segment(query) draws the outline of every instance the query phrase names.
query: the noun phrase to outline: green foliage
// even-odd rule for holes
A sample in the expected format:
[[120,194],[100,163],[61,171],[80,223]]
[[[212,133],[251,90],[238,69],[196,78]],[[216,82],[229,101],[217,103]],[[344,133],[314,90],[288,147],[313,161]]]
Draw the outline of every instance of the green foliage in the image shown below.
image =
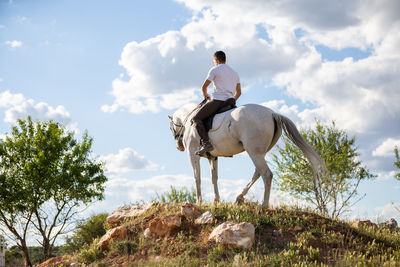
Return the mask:
[[81,204],[86,204],[103,198],[104,184],[107,180],[104,174],[103,165],[91,157],[91,148],[93,140],[87,133],[83,134],[81,142],[75,140],[73,132],[68,132],[62,124],[53,121],[45,122],[34,121],[29,117],[25,120],[19,120],[5,140],[0,140],[0,224],[6,225],[8,229],[15,237],[21,247],[25,247],[25,257],[28,258],[25,241],[27,232],[31,228],[37,230],[38,235],[42,237],[43,253],[43,259],[50,257],[52,248],[58,235],[62,234],[75,212],[75,208]]
[[80,249],[85,245],[88,245],[92,243],[94,239],[103,236],[106,232],[104,226],[106,219],[108,215],[107,213],[99,213],[101,214],[94,215],[87,219],[78,223],[74,232],[72,236],[66,238],[66,243],[63,248],[64,252],[69,253],[73,252]]
[[329,171],[329,175],[321,176],[321,183],[315,187],[311,167],[299,148],[286,138],[284,147],[277,146],[278,154],[273,154],[273,160],[276,166],[277,172],[277,178],[279,189],[290,193],[294,197],[304,200],[316,207],[321,213],[334,217],[338,216],[347,210],[352,204],[353,199],[357,196],[357,189],[359,184],[362,180],[376,177],[362,166],[358,158],[357,148],[355,145],[355,137],[349,138],[345,132],[337,128],[334,122],[330,125],[323,125],[317,120],[315,129],[306,129],[300,132],[304,138],[324,160]]
[[115,251],[116,252],[120,255],[131,255],[136,253],[138,249],[139,244],[135,241],[123,240],[122,241],[112,242],[111,245],[111,251]]
[[89,245],[83,245],[85,246],[81,248],[77,255],[79,262],[82,263],[89,264],[104,257],[105,256],[103,252],[99,249],[98,250],[97,244],[98,240],[96,239]]
[[[24,257],[23,253],[20,248],[16,246],[12,246],[6,250],[5,257],[6,262],[6,266],[23,266],[24,262]],[[28,247],[28,249],[30,257],[32,264],[38,264],[42,262],[42,248],[38,246],[31,246],[33,247]],[[55,246],[52,251],[51,257],[54,257],[59,256],[63,254],[62,248],[58,246]]]
[[196,193],[195,189],[192,187],[190,191],[185,187],[178,189],[172,186],[171,186],[169,192],[165,192],[160,195],[157,192],[157,196],[154,201],[162,203],[186,203],[184,202],[191,203],[196,203],[197,200]]
[[396,146],[394,150],[395,154],[396,160],[394,163],[395,167],[397,167],[399,170],[395,175],[396,178],[400,180],[400,159],[398,147]]

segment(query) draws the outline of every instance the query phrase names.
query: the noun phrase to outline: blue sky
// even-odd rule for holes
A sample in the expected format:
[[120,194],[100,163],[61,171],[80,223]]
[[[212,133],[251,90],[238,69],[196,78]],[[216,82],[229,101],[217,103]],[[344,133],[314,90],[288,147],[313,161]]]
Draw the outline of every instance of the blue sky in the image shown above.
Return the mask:
[[[387,219],[393,217],[400,221],[400,214],[393,209],[391,202],[399,204],[400,182],[394,179],[394,145],[400,145],[400,50],[400,4],[396,1],[338,1],[327,3],[309,0],[271,3],[267,1],[202,1],[198,0],[157,1],[0,1],[0,135],[6,135],[17,118],[29,115],[39,119],[53,119],[64,123],[79,136],[86,129],[94,139],[93,154],[107,163],[109,181],[104,202],[93,205],[89,212],[111,211],[124,204],[149,199],[173,186],[195,186],[186,154],[176,150],[167,119],[180,105],[191,101],[201,102],[200,87],[212,63],[212,53],[220,49],[227,51],[228,63],[238,71],[244,90],[238,104],[256,103],[266,105],[292,119],[300,127],[313,127],[315,117],[325,122],[336,121],[339,127],[356,136],[362,162],[366,167],[379,176],[377,180],[361,183],[359,192],[366,195],[348,216],[354,217]],[[249,158],[243,154],[220,160],[219,170],[221,197],[231,201],[252,176],[253,166]],[[214,199],[206,160],[202,164],[203,190],[206,199]],[[257,182],[249,194],[255,199],[261,199],[263,183]],[[274,191],[271,197],[276,204],[288,201],[284,194]]]

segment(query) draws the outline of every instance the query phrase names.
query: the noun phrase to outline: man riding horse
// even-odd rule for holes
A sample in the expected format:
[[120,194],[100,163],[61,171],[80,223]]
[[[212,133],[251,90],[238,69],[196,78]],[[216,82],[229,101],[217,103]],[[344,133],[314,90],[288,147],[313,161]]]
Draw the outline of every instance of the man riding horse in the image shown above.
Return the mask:
[[[321,175],[328,175],[326,165],[322,159],[304,139],[293,122],[288,118],[264,106],[255,104],[247,104],[216,115],[217,121],[213,129],[208,134],[202,121],[215,113],[226,102],[237,99],[241,94],[241,90],[239,78],[235,71],[225,64],[225,54],[221,51],[214,53],[214,61],[216,66],[211,69],[207,78],[204,83],[202,88],[205,100],[211,99],[206,89],[210,83],[214,81],[214,88],[213,99],[205,105],[193,103],[188,103],[174,112],[173,116],[169,116],[170,122],[170,128],[175,139],[178,151],[187,151],[193,171],[196,184],[197,202],[202,202],[201,190],[200,157],[206,154],[209,161],[211,172],[211,179],[214,187],[215,201],[219,201],[218,178],[218,157],[230,157],[245,151],[254,163],[255,169],[251,180],[237,197],[236,202],[243,202],[244,197],[255,182],[262,176],[264,184],[263,207],[268,207],[272,180],[273,175],[265,159],[266,154],[277,142],[283,132],[303,153],[309,162],[313,172],[313,180],[315,187],[319,188],[320,179]],[[198,150],[200,142],[203,146]]]
[[[201,107],[198,111],[196,115],[192,118],[192,122],[198,132],[201,139],[201,148],[196,153],[197,155],[201,155],[214,149],[209,139],[209,137],[204,125],[203,121],[217,112],[227,99],[232,98],[236,101],[241,94],[241,88],[239,76],[231,67],[226,64],[226,54],[222,51],[218,51],[214,53],[214,61],[215,67],[210,69],[207,77],[202,86],[202,90],[205,100],[211,100]],[[214,85],[214,90],[212,99],[206,90],[212,81]]]

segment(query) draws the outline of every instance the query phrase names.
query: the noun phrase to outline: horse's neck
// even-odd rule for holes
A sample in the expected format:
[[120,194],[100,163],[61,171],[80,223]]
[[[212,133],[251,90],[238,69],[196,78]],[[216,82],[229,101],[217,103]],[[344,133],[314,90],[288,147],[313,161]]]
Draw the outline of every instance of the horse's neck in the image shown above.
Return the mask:
[[[191,112],[196,108],[196,104],[192,103],[188,103],[190,104],[187,104],[182,107],[175,112],[175,115],[177,119],[177,123],[178,122],[182,124],[188,123],[187,122],[191,119],[187,117],[189,116],[193,116],[195,114]],[[191,113],[193,114],[190,114]]]

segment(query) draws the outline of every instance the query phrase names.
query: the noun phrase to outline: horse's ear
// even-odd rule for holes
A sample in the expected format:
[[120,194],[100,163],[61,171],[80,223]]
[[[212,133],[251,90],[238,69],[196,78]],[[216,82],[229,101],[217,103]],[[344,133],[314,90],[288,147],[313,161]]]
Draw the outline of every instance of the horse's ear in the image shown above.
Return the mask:
[[173,121],[171,120],[173,120],[172,116],[168,115],[169,120]]

